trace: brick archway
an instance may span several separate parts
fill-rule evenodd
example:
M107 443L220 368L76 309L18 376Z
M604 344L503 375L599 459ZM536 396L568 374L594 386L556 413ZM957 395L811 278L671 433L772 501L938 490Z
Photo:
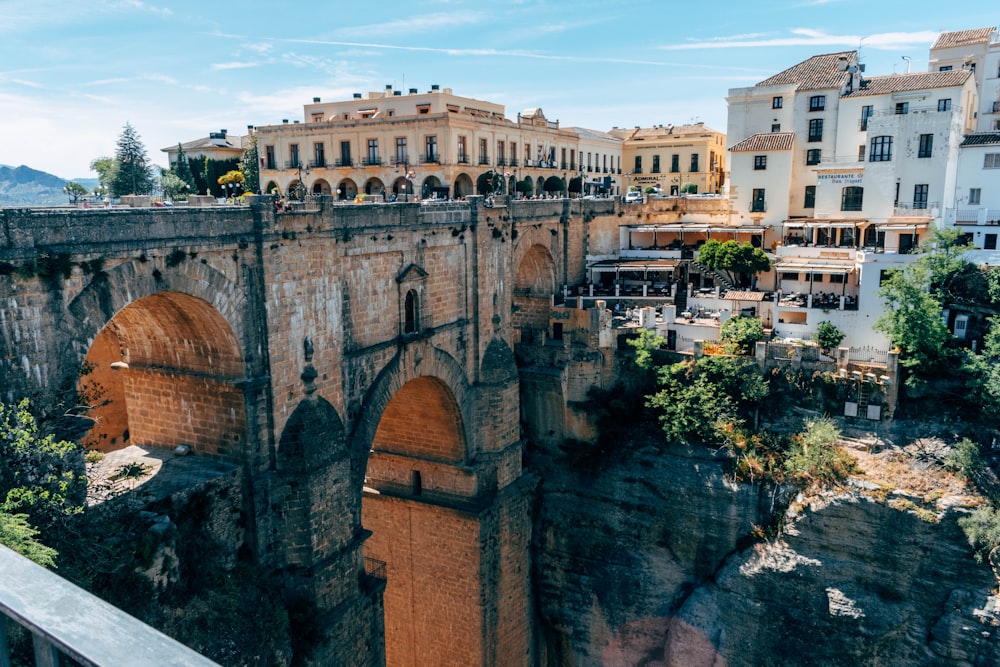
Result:
M201 263L188 265L187 270L159 268L156 261L145 264L129 261L97 277L68 307L75 317L73 347L82 360L78 391L93 408L90 413L97 423L84 441L87 446L104 450L116 449L129 444L164 447L189 446L198 454L235 462L246 461L247 427L244 381L247 375L241 343L242 320L239 316L246 297L221 275Z
M512 323L515 330L519 332L519 340L526 343L534 341L544 334L548 327L548 316L551 296L557 291L556 264L549 249L541 244L536 243L528 246L517 264L512 297L513 308Z

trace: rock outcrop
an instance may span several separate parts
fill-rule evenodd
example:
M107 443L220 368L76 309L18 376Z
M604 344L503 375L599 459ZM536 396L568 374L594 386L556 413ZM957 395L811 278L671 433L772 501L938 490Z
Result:
M544 478L538 528L536 570L546 665L594 666L663 665L690 667L729 665L1000 665L1000 642L989 612L995 580L988 565L977 563L957 520L965 510L946 506L939 513L915 512L853 487L798 500L788 514L781 536L773 541L758 540L781 507L780 499L765 486L730 483L724 475L724 460L698 448L649 449L607 461L597 474L574 474L543 455L536 460Z

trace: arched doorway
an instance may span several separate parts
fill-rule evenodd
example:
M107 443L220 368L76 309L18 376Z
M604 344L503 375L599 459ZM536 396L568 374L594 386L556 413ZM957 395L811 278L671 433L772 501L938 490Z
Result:
M535 186L535 190L534 194L537 196L540 196L544 194L544 184L545 180L543 176L539 176L536 181Z
M324 179L319 179L313 183L312 188L312 193L316 195L327 195L331 194L331 187L328 181Z
M473 194L473 183L471 177L465 173L461 173L455 178L454 185L454 195L456 199L460 199L469 195Z
M447 187L442 185L440 180L435 176L428 176L423 181L421 187L421 198L425 199L434 198L447 199L450 195Z
M186 444L197 454L239 463L245 458L246 418L242 382L246 375L238 339L223 316L209 302L180 292L159 292L132 302L114 315L94 338L84 362L78 389L97 405L89 414L97 422L83 442L89 448L109 451L131 445L171 448Z
M341 201L348 200L352 200L357 196L358 192L357 184L352 179L344 179L339 183L337 190L336 198Z
M464 467L467 463L465 427L458 401L447 384L437 377L418 376L405 383L391 398L382 413L371 444L362 503L362 524L373 533L365 545L365 556L386 562L387 583L383 596L386 656L386 666L483 664L483 645L478 628L482 618L480 565L482 518L467 506L476 486ZM455 628L470 627L468 632L455 632Z
M366 195L382 195L385 189L384 183L378 177L374 177L367 180L364 186L364 191Z
M532 342L544 334L548 327L549 300L556 290L556 266L550 251L540 244L534 244L526 251L519 264L515 278L512 298L514 309L512 323L520 335L520 342Z
M272 180L268 182L263 191L263 194L267 195L276 194L280 194L280 189L275 181Z

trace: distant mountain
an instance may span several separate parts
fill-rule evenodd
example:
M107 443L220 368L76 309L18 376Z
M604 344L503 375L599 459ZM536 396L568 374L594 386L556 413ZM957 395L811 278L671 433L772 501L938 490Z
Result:
M69 202L67 196L62 192L67 181L51 174L33 169L23 165L15 168L0 165L0 207L65 205ZM91 189L86 183L80 183Z

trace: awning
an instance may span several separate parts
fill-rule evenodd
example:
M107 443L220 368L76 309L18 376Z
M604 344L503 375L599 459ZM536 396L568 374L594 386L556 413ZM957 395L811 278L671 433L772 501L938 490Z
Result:
M602 260L589 266L587 270L598 272L637 271L672 271L678 264L678 260L661 259L633 259L631 260L624 259L620 260Z
M775 265L775 269L780 272L790 271L826 274L847 274L852 272L856 269L855 264L823 262L809 263L800 261L794 262L783 261L779 259Z
M828 221L811 221L804 225L808 228L852 228L867 224L868 220L843 221L845 220L830 220Z
M758 302L763 301L766 296L764 292L756 291L734 290L729 290L724 294L722 298L728 300Z
M892 223L880 224L875 227L879 231L914 231L918 229L926 229L930 222L913 222L911 223Z

